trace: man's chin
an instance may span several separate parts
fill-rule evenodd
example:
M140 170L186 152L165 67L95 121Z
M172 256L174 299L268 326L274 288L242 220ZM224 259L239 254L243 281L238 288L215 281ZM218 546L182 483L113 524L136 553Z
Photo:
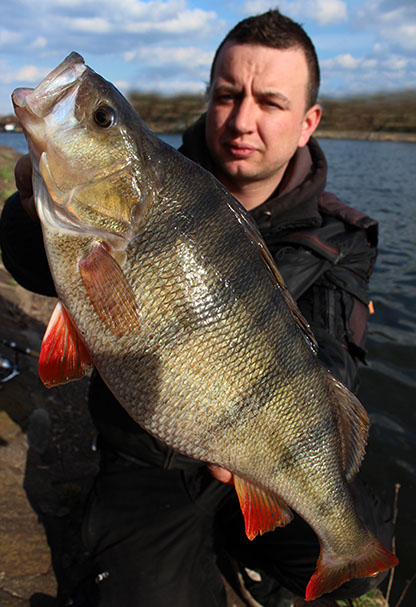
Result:
M220 172L227 178L236 181L244 183L246 182L257 181L257 176L258 170L246 159L244 160L234 160L225 162L220 168Z

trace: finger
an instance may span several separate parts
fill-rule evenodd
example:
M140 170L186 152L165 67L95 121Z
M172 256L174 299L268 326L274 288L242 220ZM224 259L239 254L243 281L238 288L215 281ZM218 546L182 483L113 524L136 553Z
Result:
M227 469L214 464L207 464L208 470L214 478L223 483L233 485L233 475L231 471Z
M33 192L32 177L32 164L29 154L20 157L15 166L15 179L19 194L20 201L24 209L33 220L38 221L39 220L36 210Z
M20 193L26 196L31 195L33 191L32 182L32 165L29 153L20 157L16 164L15 169L15 177L16 185Z

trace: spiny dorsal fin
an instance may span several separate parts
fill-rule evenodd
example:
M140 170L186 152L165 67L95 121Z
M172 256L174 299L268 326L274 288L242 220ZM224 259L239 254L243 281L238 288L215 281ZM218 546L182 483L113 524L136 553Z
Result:
M256 246L264 263L281 295L284 299L290 310L292 316L302 331L306 340L316 355L318 349L318 345L310 327L308 323L301 313L287 288L274 260L267 247L255 223L247 212L237 200L231 199L228 204L237 217L239 222L244 226L251 240Z
M357 473L364 457L370 424L368 416L364 408L358 399L340 382L336 379L328 372L332 386L331 388L335 396L334 403L338 411L338 423L342 444L343 467L347 480L351 480Z
M82 280L96 312L105 325L118 337L129 333L140 325L140 316L135 295L119 264L110 254L106 245L98 242L93 248L88 255L79 261L79 268Z
M283 526L290 522L293 518L293 513L283 500L270 491L265 490L246 480L234 475L234 483L245 522L245 529L248 539L252 540L258 535L272 530L278 526Z
M92 366L92 362L80 336L68 314L60 301L58 301L50 320L43 339L39 361L39 373L41 381L49 388L74 380L81 379Z

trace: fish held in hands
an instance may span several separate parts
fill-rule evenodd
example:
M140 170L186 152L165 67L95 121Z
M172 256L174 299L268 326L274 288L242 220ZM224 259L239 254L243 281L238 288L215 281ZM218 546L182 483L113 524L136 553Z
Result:
M93 364L123 407L145 429L177 451L231 472L250 538L290 522L294 510L316 531L321 547L317 567L306 589L306 600L312 600L353 578L370 576L395 565L398 559L371 534L358 518L348 487L363 459L369 420L359 401L318 362L314 336L287 291L263 241L245 211L211 175L155 137L116 88L86 66L81 56L73 52L34 89L17 89L13 95L14 109L25 130L34 169L33 178L37 210L42 224L45 246L59 301L42 344L40 376L48 387L79 378Z

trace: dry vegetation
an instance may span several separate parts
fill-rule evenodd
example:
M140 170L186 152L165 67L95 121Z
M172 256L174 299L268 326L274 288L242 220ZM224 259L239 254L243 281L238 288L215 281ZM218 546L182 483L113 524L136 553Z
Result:
M340 133L360 137L366 137L370 134L389 134L399 139L406 135L416 136L416 90L411 90L395 93L384 93L368 96L357 96L339 99L322 97L319 102L325 107L319 131L320 136ZM204 111L206 106L206 98L202 95L183 94L174 96L164 96L154 93L132 92L129 98L132 104L149 127L156 132L173 132L180 133Z
M129 95L129 100L146 124L153 130L160 133L181 133L201 115L205 110L206 104L206 100L203 95L189 94L181 94L173 96L164 96L154 93L148 93L134 92Z
M365 135L371 134L395 134L399 139L401 135L411 135L416 136L416 90L393 93L382 93L370 96L356 96L344 99L322 98L320 102L324 109L323 116L319 127L322 134L326 131L357 133Z

